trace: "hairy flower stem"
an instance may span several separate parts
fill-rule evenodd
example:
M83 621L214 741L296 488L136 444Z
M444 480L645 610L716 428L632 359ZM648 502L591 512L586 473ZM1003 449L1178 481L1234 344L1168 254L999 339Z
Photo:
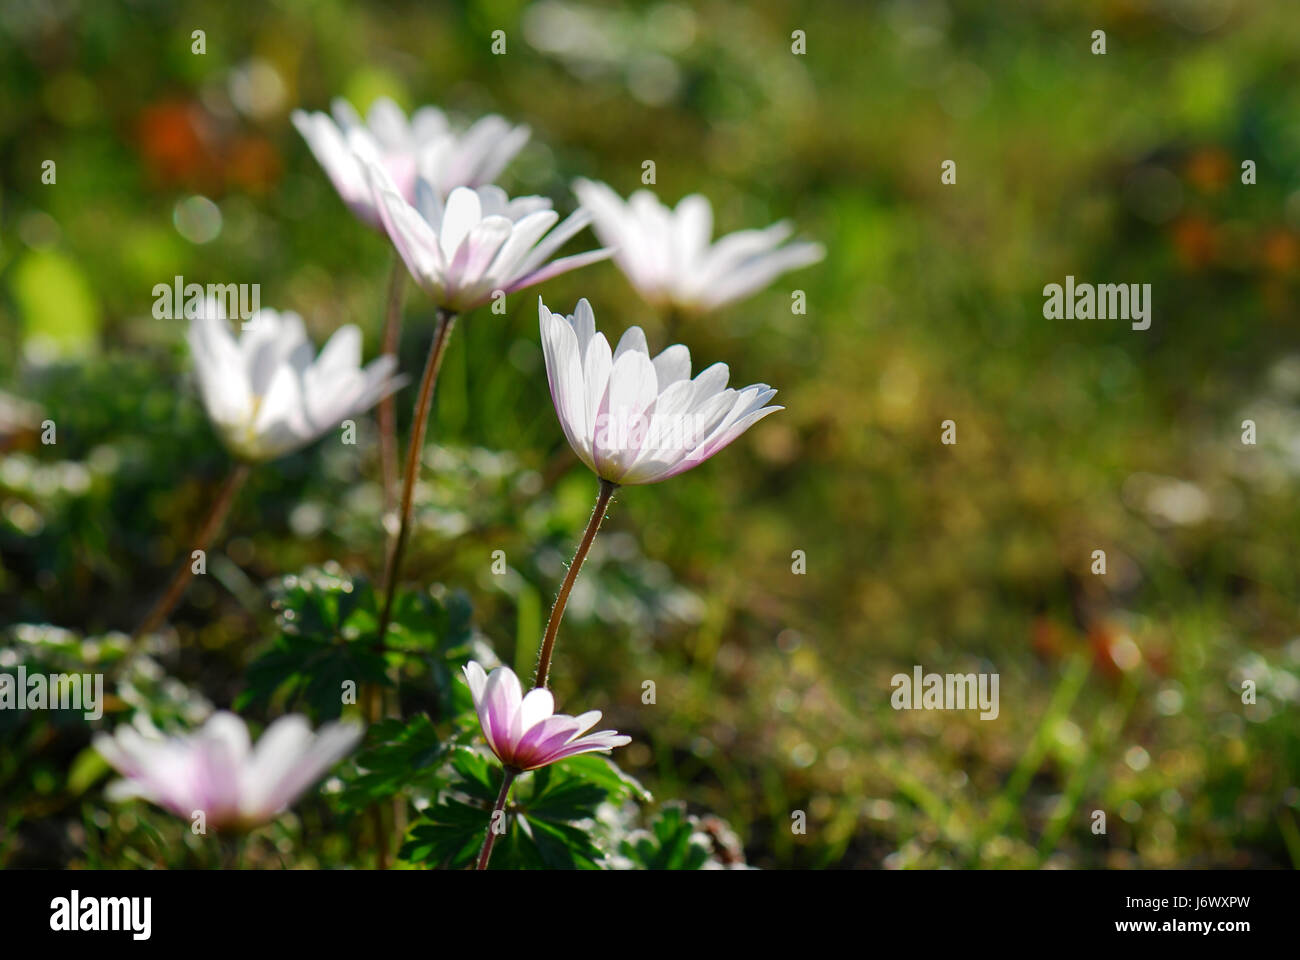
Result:
M499 821L504 829L504 813L510 789L514 781L521 771L511 766L505 766L503 782L492 812L484 842L476 866L475 870L486 870L488 865L497 834L495 827Z
M390 514L396 509L398 492L398 453L396 431L395 398L391 391L379 402L378 415L385 514ZM396 357L399 347L401 323L401 311L404 289L405 268L400 258L394 255L387 288L385 320L383 331L383 354Z
M399 579L403 557L409 537L413 505L414 488L417 480L434 389L446 347L456 320L456 314L440 309L434 334L417 397L406 459L400 511L400 522L397 537L388 553L385 576L385 599L377 633L376 646L383 647L390 624L397 583Z
M222 526L237 494L249 475L250 464L240 461L234 466L224 482L197 536L192 549L206 551ZM193 575L193 560L191 555L183 556L166 590L133 632L133 639L138 638L156 629L171 613L182 597Z
M612 496L619 485L602 478L599 482L599 493L589 522L553 606L544 635L533 685L534 689L547 687L550 666L558 630L569 595L598 531Z

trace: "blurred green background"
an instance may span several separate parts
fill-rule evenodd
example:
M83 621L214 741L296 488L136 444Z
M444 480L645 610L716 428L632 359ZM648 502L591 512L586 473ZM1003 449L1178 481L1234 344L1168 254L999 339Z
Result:
M1038 4L911 0L883 3L395 3L0 0L0 624L49 623L91 636L131 628L153 597L229 464L197 400L180 323L150 316L156 282L260 282L263 305L300 312L318 343L342 322L358 322L377 354L389 245L352 220L288 119L291 109L391 96L408 109L431 102L466 120L491 110L533 127L533 140L500 180L513 193L545 193L567 212L573 176L600 178L626 196L653 159L665 202L699 190L712 199L719 233L789 218L829 256L746 301L676 328L699 367L725 359L738 383L771 382L785 407L711 462L665 484L621 491L567 614L552 679L560 707L598 708L635 741L616 758L658 796L722 815L738 831L750 863L766 867L1288 867L1300 864L1300 626L1300 327L1300 22L1291 3L1256 0L1083 0ZM480 310L456 332L439 385L407 578L467 590L480 628L504 660L525 666L595 492L595 479L569 456L548 399L532 290L511 297L507 317ZM263 582L328 559L377 578L383 553L375 433L368 419L358 449L325 442L255 473L203 578L173 618L183 643L168 672L216 706L229 706L272 624ZM0 716L12 738L0 761L0 864L85 864L80 792L110 810L75 774L87 728L35 731ZM1000 717L890 709L890 677L917 664L929 671L1000 673ZM553 310L587 296L607 334L642 323L655 350L666 345L665 325L608 262L561 277L540 289ZM1042 288L1070 274L1080 282L1152 284L1153 325L1140 333L1121 320L1044 320ZM407 301L401 367L416 376L432 330L429 304L417 293ZM57 422L57 445L39 443L42 419ZM505 578L489 572L496 549L511 563ZM1258 444L1241 443L1243 419L1256 421ZM957 445L939 443L946 419L957 422ZM507 54L490 53L492 31L506 31ZM807 292L807 314L791 314L792 291ZM1107 575L1090 573L1095 549L1106 550ZM957 184L939 182L943 161L956 161ZM791 53L792 31L806 31L807 54ZM1107 834L1092 833L1092 810L1107 812ZM1106 55L1090 53L1096 29L1106 30Z

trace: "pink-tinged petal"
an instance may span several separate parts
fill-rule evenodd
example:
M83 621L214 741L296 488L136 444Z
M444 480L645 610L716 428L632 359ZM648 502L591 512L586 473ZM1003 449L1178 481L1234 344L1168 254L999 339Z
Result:
M337 762L353 750L364 732L359 725L346 722L327 724L312 738L305 751L299 754L289 767L280 772L276 788L264 801L264 805L255 811L255 816L260 819L273 815L291 804L309 787L324 776Z
M612 731L603 731L596 734L580 738L558 748L545 758L543 765L554 763L572 756L593 752L606 752L631 742L630 736L616 734Z
M530 213L515 223L509 238L501 247L486 274L497 285L507 283L517 275L521 264L538 241L558 220L558 214L548 208Z
M243 771L250 747L247 729L242 719L228 712L220 712L211 716L191 742L189 782L190 800L196 810L202 810L208 822L217 827L239 820Z
M661 479L668 479L696 466L713 456L736 439L754 424L774 412L785 408L781 406L769 406L749 414L735 422L685 457Z
M490 674L485 687L483 705L479 710L481 722L486 714L484 731L495 752L501 757L513 752L519 736L515 733L522 696L519 682L512 670L503 666L496 669Z
M248 771L248 782L244 798L244 812L251 817L269 817L274 815L283 804L280 799L283 785L289 773L307 752L312 742L312 733L306 718L299 715L288 715L279 718L266 729L256 745Z
M452 259L448 272L450 283L458 290L467 290L477 285L503 245L511 235L513 224L506 217L492 216L484 219L471 228Z
M125 777L140 777L148 769L159 746L159 741L146 739L130 726L120 726L113 736L99 734L94 738L93 745L109 764Z
M601 719L602 713L598 710L594 710L585 712L573 718L576 725L575 738L585 733Z
M375 187L375 201L386 233L416 282L426 289L440 285L444 262L439 241L431 226L399 195L391 190ZM378 182L372 176L372 186Z
M547 719L535 726L520 742L516 748L512 763L522 769L535 769L548 763L556 751L574 739L577 733L577 721L572 717L558 715Z
M701 273L720 279L746 262L763 255L779 247L793 232L793 225L788 221L781 221L762 229L753 229L737 231L720 238L709 251L705 263L701 265Z
M710 308L745 297L767 286L781 274L817 263L825 257L825 248L818 244L802 243L787 246L737 266L726 274L718 277L700 292L699 300L705 306Z
M511 281L504 289L507 294L536 285L557 276L596 262L608 259L613 251L607 249L601 249L574 255L555 260L543 267Z
M209 827L243 829L265 821L290 802L357 742L361 729L348 725L330 725L313 738L302 717L283 718L272 725L255 748L251 748L245 723L233 714L217 713L196 733L166 740L145 738L129 727L119 728L111 738L97 738L96 745L129 781L112 785L112 797L139 796L185 819L201 810Z
M527 273L535 270L562 248L563 245L591 222L590 213L580 208L567 217L526 256L518 268L518 272Z
M302 111L294 111L291 119L340 197L356 216L371 227L378 227L379 223L368 189L365 177L346 138L346 133L322 113L308 114Z

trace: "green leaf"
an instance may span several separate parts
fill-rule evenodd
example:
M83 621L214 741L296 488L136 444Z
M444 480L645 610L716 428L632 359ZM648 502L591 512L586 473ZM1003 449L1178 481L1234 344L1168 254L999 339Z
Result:
M342 810L356 812L392 797L404 789L417 785L433 793L445 780L440 771L446 758L446 746L438 736L431 720L424 714L407 721L388 719L374 725L367 731L366 745L355 757L358 773L347 781L338 798Z
M445 798L439 803L425 811L421 820L412 826L400 852L401 857L410 862L450 868L466 867L472 861L485 835L489 819L489 809L473 806L454 798Z
M652 801L652 795L634 778L620 769L612 759L604 755L592 753L569 758L557 764L556 768L604 789L610 802L619 803L632 799L643 803Z

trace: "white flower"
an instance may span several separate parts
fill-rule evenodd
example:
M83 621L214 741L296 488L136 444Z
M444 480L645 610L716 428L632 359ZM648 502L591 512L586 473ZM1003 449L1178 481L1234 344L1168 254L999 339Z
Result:
M355 746L361 735L361 727L348 723L329 724L314 735L305 717L294 715L281 717L271 724L253 748L245 722L233 713L223 712L212 715L198 732L168 739L145 736L131 726L120 726L112 736L99 734L93 746L125 779L110 784L109 793L115 799L141 797L187 820L201 810L208 828L246 830L268 821L292 803Z
M739 390L727 388L728 365L717 362L690 380L691 363L688 348L677 343L651 359L643 331L637 326L627 329L613 353L603 334L596 332L593 313L586 299L578 301L574 316L553 315L539 299L541 338L553 403L565 435L577 456L603 479L622 485L656 483L696 466L732 442L758 420L784 407L765 405L777 392L764 384L754 384Z
M493 182L531 136L527 125L513 126L499 115L484 116L462 133L454 132L442 111L428 106L416 110L409 120L391 99L381 98L374 102L365 122L347 101L337 97L331 104L333 118L322 112L293 111L292 120L343 200L358 218L379 230L382 226L362 165L366 162L380 163L407 201L413 201L417 176L424 176L442 197L458 186L475 187Z
M361 332L354 324L338 328L313 363L314 350L296 313L263 309L252 315L238 341L220 311L208 304L191 319L188 340L195 364L200 391L209 416L234 456L253 462L273 459L305 446L346 419L364 412L405 381L393 375L397 360L385 355L361 369Z
M670 305L686 310L710 310L758 291L784 272L818 262L826 255L822 245L804 241L781 246L794 229L785 220L762 230L740 230L711 243L713 215L708 199L695 193L682 199L675 211L660 202L650 190L640 189L625 202L605 184L578 178L572 187L583 207L591 211L594 231L602 243L615 249L614 260L643 298L656 306Z
M587 225L591 217L580 208L552 230L559 218L546 198L532 196L510 199L500 187L455 188L444 203L424 178L417 180L415 206L406 201L383 169L373 163L366 166L384 227L415 281L444 309L465 312L490 300L498 290L507 294L542 282L557 275L609 257L611 251L599 249L546 262L565 242Z

